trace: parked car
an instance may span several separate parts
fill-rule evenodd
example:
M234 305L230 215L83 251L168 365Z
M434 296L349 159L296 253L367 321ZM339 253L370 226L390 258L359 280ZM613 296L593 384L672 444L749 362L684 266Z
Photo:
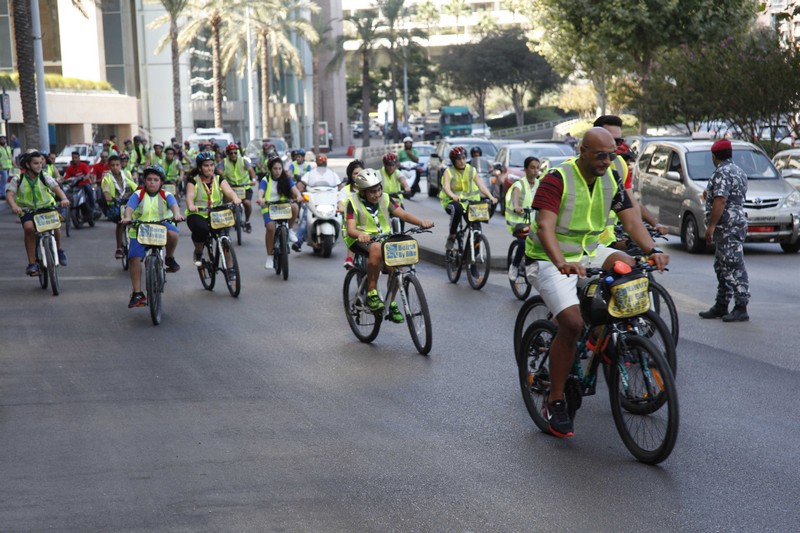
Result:
M524 175L524 162L526 158L532 156L536 157L541 161L547 158L554 158L562 161L574 156L574 151L567 143L557 142L528 142L501 146L493 163L499 165L500 173L495 188L494 193L499 195L500 204L503 208L505 194L515 181Z
M786 180L797 189L800 190L800 149L796 148L782 151L777 153L773 158L773 163L777 169Z
M434 196L438 195L441 188L441 179L444 173L445 169L451 166L449 155L450 150L456 146L461 146L465 148L469 158L469 153L472 147L479 147L482 152L482 157L490 161L497 155L497 147L490 141L484 138L470 137L454 137L442 139L437 143L435 152L431 154L428 164L428 196Z
M687 135L657 136L633 135L625 137L625 142L630 148L633 153L637 155L641 154L650 142L659 141L688 141L693 139Z
M245 155L254 167L260 163L263 144L268 142L274 145L284 164L285 167L291 162L290 151L285 140L281 138L257 138L250 141L245 150Z
M72 144L64 147L61 152L57 155L55 163L57 169L62 176L67 166L71 161L71 154L75 151L79 152L81 161L86 163L91 166L98 162L103 148L102 144Z
M710 150L713 141L659 141L649 142L634 167L634 186L640 195L641 201L672 233L680 235L684 247L691 253L699 253L705 249L706 220L702 195L714 170ZM748 221L746 242L777 242L786 253L796 253L800 248L798 233L800 226L800 193L785 180L762 150L751 143L733 140L733 161L748 174L748 189L745 205Z

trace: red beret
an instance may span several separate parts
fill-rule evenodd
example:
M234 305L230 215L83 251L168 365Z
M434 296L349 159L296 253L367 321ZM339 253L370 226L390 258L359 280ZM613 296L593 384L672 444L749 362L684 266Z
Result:
M731 150L732 146L730 141L726 139L719 139L713 143L711 149L712 153L721 151L726 150Z

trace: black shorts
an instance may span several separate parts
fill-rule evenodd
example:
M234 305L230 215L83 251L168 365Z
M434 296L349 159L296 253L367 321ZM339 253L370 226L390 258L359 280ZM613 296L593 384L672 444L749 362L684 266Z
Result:
M373 243L365 243L358 241L356 241L349 246L349 250L351 250L354 254L359 255L366 257L369 257L369 246Z

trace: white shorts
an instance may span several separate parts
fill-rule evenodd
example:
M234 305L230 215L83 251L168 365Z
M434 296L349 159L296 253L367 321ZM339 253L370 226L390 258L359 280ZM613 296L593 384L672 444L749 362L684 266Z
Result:
M577 289L579 285L579 278L575 275L564 275L549 261L534 261L526 266L526 277L531 284L539 293L550 311L556 316L568 307L579 304ZM603 245L599 245L594 256L584 256L580 261L586 268L598 268L602 267L607 258L616 253L625 253ZM585 283L586 278L581 278L580 283L581 288Z

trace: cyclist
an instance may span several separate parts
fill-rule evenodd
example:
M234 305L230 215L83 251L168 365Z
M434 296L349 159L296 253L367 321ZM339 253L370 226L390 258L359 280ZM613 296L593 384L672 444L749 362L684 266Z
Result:
M614 136L602 127L592 127L583 138L578 157L567 161L547 174L540 182L534 198L533 208L538 210L526 243L527 277L556 318L558 330L551 346L549 367L551 384L543 415L549 422L551 432L558 437L573 436L573 426L563 398L565 384L575 356L577 340L584 327L576 291L577 278L586 276L586 268L591 266L609 268L618 260L633 266L634 259L622 252L599 246L602 233L615 212L636 243L651 256L660 271L669 263L669 255L661 253L644 227L623 186L623 178L612 172L611 166L616 157Z
M154 222L166 219L169 211L175 221L182 221L185 217L180 213L177 201L173 195L163 190L163 185L165 178L163 171L160 167L147 167L143 172L144 186L138 189L138 193L131 196L125 208L125 212L120 222L121 225L129 225L132 221L147 222ZM129 249L129 269L132 286L132 293L128 306L129 308L147 306L147 299L141 289L141 263L146 251L146 247L138 242L135 228L130 228L129 233L130 242ZM167 238L165 264L167 273L177 272L181 269L174 257L174 252L177 246L179 232L177 226L170 222L166 222L167 232Z
M153 142L152 149L148 156L148 166L153 167L158 166L163 168L166 157L164 153L164 143L160 141Z
M415 163L419 163L419 158L417 152L413 148L413 138L407 135L403 140L404 148L398 152L397 156L398 158L398 162L401 163L410 161Z
M399 174L397 170L398 158L394 153L388 153L382 158L383 165L378 171L382 179L384 189L386 193L393 197L393 200L401 206L403 205L401 192L411 193L411 190L404 176Z
M118 202L126 201L138 187L137 183L133 179L130 172L121 168L121 157L114 155L109 158L109 171L103 176L101 187L106 205L105 214L107 218L113 222L118 223L121 219L122 214ZM116 230L116 244L115 259L121 259L123 254L122 245L122 238L123 226L117 223Z
M238 206L242 201L233 191L225 178L215 174L215 154L211 152L200 152L196 158L196 167L187 179L186 200L187 207L186 212L187 224L192 234L192 240L194 244L194 266L202 266L202 250L210 232L209 215L207 211L200 211L198 207L208 209L219 206L223 204L223 197L228 199Z
M6 200L12 212L20 217L24 233L24 243L28 260L26 274L30 276L38 276L39 272L35 250L36 243L33 213L23 214L23 210L34 210L46 207L56 207L56 195L62 207L69 207L69 200L53 178L41 171L45 160L39 151L31 150L19 157L18 164L23 173L19 176L15 176L9 181L6 192ZM61 246L61 239L60 230L56 229L55 233L59 262L63 266L67 266L67 257Z
M353 181L356 191L351 194L348 202L346 214L346 232L344 239L349 249L356 254L367 257L367 274L368 282L367 305L373 312L385 309L377 290L378 278L383 267L382 247L380 242L372 242L372 238L380 233L391 233L390 217L395 217L426 229L433 227L433 222L421 219L405 211L390 199L388 194L383 192L381 176L372 169L364 169ZM393 293L389 318L393 322L400 323L405 320L394 299Z
M0 135L0 200L5 198L7 184L9 180L9 174L13 167L13 150L7 143L7 139L5 135Z
M102 141L102 151L104 151L108 152L108 158L112 155L118 155L116 148L112 148L112 144L110 140L107 139Z
M505 194L505 217L508 231L513 235L517 235L516 239L518 244L515 255L509 268L508 276L511 281L516 280L519 274L519 267L525 252L525 239L530 227L525 221L522 215L524 208L530 208L533 202L533 196L537 187L537 180L540 170L540 160L534 156L529 156L524 161L525 177L515 181Z
M141 174L144 168L147 164L148 152L145 140L140 136L136 135L133 140L133 151L131 157L131 161L135 166L138 173Z
M292 163L289 164L288 170L297 183L301 177L311 171L312 167L311 163L305 162L305 150L301 149L291 151Z
M256 165L256 173L259 178L265 178L269 172L269 166L268 164L271 159L278 156L278 154L275 145L266 140L262 143L262 148L258 162Z
M256 184L257 180L255 172L250 164L239 153L239 147L235 144L229 144L226 148L226 154L227 156L219 166L217 170L222 177L232 186L245 188L246 193L243 199L245 208L245 214L244 229L247 233L251 232L250 218L252 209L251 204L252 196L253 192L252 187Z
M94 185L99 185L102 181L103 176L108 172L109 168L108 162L109 158L109 152L104 149L101 153L100 160L95 164L90 167L91 179Z
M127 171L131 176L134 182L139 183L139 175L136 167L130 159L129 155L123 151L119 156L121 170Z
M184 173L183 166L179 159L175 157L176 151L173 146L167 146L164 151L165 156L163 169L165 176L165 183L175 184L176 189L176 193L178 193L182 190L182 186L184 182Z
M291 204L292 216L288 223L291 232L296 218L301 195L290 175L284 168L280 157L274 157L267 162L267 175L260 182L256 203L263 206L261 211L266 229L265 239L267 254L265 269L270 270L273 266L273 247L276 224L270 219L268 202L276 202L293 200L297 203Z
M350 196L355 189L352 185L354 181L365 168L364 164L361 160L355 159L349 163L346 169L346 179L344 187L340 190L340 197L341 199L338 206L340 212L346 212L346 205ZM344 268L348 270L353 267L353 252L348 248L346 258L344 264ZM298 246L296 251L299 251L300 247ZM296 244L292 246L294 250Z
M60 184L62 181L62 177L58 169L55 164L56 154L52 152L41 152L45 158L45 162L43 168L43 172L48 175Z
M448 154L453 166L447 168L443 174L442 189L439 194L440 201L445 210L451 216L450 227L450 232L447 238L446 248L450 251L455 245L456 232L461 219L466 216L466 201L478 201L481 194L490 199L493 204L498 202L495 198L481 181L475 168L466 163L466 149L461 146L455 146Z
M181 163L189 169L193 167L194 160L198 154L198 150L192 149L189 141L185 140L183 143L183 149L181 155Z

